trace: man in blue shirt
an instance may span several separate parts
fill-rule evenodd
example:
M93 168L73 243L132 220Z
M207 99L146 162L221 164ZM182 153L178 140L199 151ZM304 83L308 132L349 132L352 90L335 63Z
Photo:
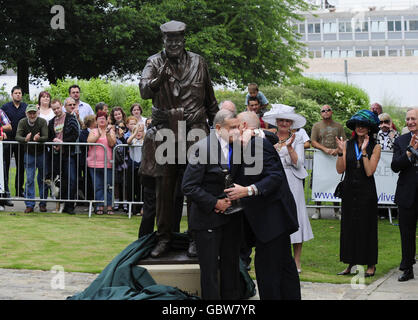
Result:
M75 100L76 104L75 110L75 114L74 115L82 121L84 121L84 118L88 115L94 115L94 113L90 105L87 103L80 100L80 96L81 90L79 86L75 84L75 85L70 86L69 91L69 96Z
M4 178L6 194L10 197L10 192L8 184L10 161L13 154L14 156L16 167L15 188L17 197L23 197L24 170L23 157L24 153L23 146L18 144L4 144L3 151L3 157L5 168L5 176ZM19 121L26 116L26 110L27 104L22 101L22 89L18 86L12 87L11 93L12 101L7 103L2 106L2 109L6 114L10 121L12 127L12 131L8 132L6 141L15 141L15 137ZM9 200L5 205L13 205Z

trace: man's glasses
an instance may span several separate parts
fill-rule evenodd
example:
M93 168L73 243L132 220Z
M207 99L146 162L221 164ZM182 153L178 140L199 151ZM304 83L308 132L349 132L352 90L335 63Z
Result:
M77 104L73 103L75 104L67 104L67 106L75 106Z
M325 110L321 110L321 113L329 112L333 111L330 109L323 109Z

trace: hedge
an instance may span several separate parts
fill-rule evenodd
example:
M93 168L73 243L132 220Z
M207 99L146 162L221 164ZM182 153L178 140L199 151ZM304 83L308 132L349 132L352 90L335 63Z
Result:
M76 80L72 79L58 80L56 85L52 85L44 90L49 91L53 98L58 98L63 100L69 96L68 91L69 87L74 84L79 85L81 90L80 99L85 102L89 103L94 110L96 104L102 101L107 103L111 109L113 107L118 106L122 107L128 116L130 113L130 108L133 103L140 103L143 109L143 115L147 117L151 115L151 100L143 100L140 96L139 88L137 84L130 84L128 85L111 82L96 78L93 78L89 80Z
M369 108L369 98L365 91L354 86L348 85L341 83L302 77L298 77L289 80L280 87L276 86L260 87L260 89L271 103L281 103L295 107L296 112L302 115L307 119L307 123L304 128L309 135L313 124L321 120L320 109L324 104L330 105L333 109L333 119L338 122L344 125L347 120L356 112L361 109ZM230 91L217 91L216 95L219 100L232 100L237 106L239 112L245 109L245 97L248 92ZM349 129L345 128L348 137L351 132Z

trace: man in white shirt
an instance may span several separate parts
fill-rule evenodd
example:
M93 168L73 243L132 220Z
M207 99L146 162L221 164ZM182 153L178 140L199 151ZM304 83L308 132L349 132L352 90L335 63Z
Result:
M70 85L69 92L70 97L74 99L76 103L75 112L78 113L81 120L84 121L84 118L88 115L94 115L94 113L90 105L87 103L80 100L80 94L81 90L79 86L75 84L71 86Z

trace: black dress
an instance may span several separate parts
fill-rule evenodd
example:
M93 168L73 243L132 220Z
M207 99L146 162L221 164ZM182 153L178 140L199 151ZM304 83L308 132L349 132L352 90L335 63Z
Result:
M365 172L362 159L359 160L361 166L357 169L357 164L355 146L356 141L352 139L347 142L346 157L346 169L344 181L344 194L342 200L342 211L340 241L340 260L346 264L359 265L373 265L377 264L378 256L378 251L377 224L378 218L377 195L374 176L368 177ZM366 149L369 160L376 144L370 141Z

